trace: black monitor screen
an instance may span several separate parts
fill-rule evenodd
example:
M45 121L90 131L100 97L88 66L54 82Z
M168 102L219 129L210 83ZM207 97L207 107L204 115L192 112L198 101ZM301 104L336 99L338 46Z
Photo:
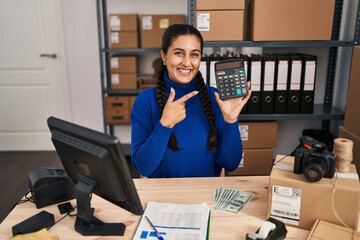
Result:
M51 138L60 159L67 173L76 185L77 209L77 219L75 225L76 230L85 235L123 235L125 228L125 224L108 223L104 223L93 216L93 210L90 206L90 195L93 193L137 215L143 214L143 208L135 187L132 178L126 159L123 153L121 144L118 138L93 130L53 117L48 117L48 125L51 132Z

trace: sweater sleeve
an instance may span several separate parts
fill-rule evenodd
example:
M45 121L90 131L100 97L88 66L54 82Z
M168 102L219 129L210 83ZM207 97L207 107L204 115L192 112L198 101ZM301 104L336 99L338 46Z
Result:
M139 174L144 176L148 176L158 167L162 160L171 134L173 129L162 126L157 116L154 116L154 112L152 109L151 99L145 94L141 94L136 97L131 113L131 130L132 164Z
M218 148L217 160L218 164L224 168L228 171L234 171L238 166L242 158L243 149L242 148L242 143L240 133L238 127L238 122L230 123L224 122L223 128L221 132L219 137Z

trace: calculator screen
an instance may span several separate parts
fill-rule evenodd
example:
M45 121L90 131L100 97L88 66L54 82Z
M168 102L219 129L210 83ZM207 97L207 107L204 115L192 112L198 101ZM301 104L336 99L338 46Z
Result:
M245 67L243 65L243 61L232 61L234 62L230 62L218 64L216 66L216 70L232 69L233 68L241 68Z

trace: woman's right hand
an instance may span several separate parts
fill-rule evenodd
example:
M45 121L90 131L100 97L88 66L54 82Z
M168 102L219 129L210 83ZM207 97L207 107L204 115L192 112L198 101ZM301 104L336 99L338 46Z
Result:
M160 123L164 126L170 128L174 127L176 124L180 122L186 118L186 113L185 102L194 96L198 95L198 91L194 91L187 94L175 101L174 102L175 94L175 90L171 87L169 96L164 108L162 116L160 120Z

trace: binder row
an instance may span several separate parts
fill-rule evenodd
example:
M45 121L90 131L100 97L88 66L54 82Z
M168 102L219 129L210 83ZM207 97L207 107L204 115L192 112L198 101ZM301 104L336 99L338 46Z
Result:
M242 113L253 114L270 114L313 113L314 105L314 97L316 74L317 60L317 56L300 53L287 53L283 54L277 53L271 54L261 54L241 55L237 58L244 58L245 72L247 79L251 84L252 95L248 103L242 111ZM214 63L220 60L229 59L229 57L216 57L210 56L203 58L200 69L208 84L216 87L215 78L214 67Z

